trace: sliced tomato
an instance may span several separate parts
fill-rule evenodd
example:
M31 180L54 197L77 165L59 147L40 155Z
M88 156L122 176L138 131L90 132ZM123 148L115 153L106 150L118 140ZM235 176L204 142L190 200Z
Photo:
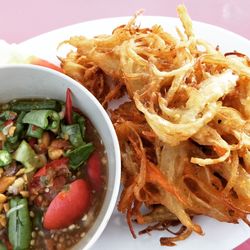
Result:
M59 168L63 165L68 165L69 159L65 157L59 159L55 160L54 160L50 162L43 167L39 169L33 177L33 178L36 177L45 176L48 170L48 169L53 168L51 169Z
M48 208L44 216L43 227L49 230L54 229L60 229L65 228L74 223L82 217L88 210L90 206L91 200L91 194L89 186L87 182L82 179L78 179L73 182L64 190L57 194L57 196L53 199Z
M96 150L90 157L87 162L87 172L91 185L92 186L94 190L99 191L101 191L100 190L102 186L103 181L101 175L101 163L100 156Z
M45 165L45 166L38 170L36 174L32 178L29 184L30 200L34 202L37 206L42 207L47 207L57 194L61 191L64 186L68 181L70 176L70 172L68 168L68 162L69 162L68 158L60 158L62 159L55 160ZM47 193L46 190L50 190Z
M63 69L59 67L54 64L49 62L46 60L33 56L29 58L30 63L34 65L37 65L49 68L60 72L63 73Z
M41 168L40 168L33 177L33 178L37 177L44 176L46 175L46 171L47 167L45 166Z

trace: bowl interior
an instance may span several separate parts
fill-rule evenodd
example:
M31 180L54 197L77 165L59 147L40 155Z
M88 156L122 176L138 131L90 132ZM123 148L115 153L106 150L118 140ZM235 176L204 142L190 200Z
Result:
M85 236L73 249L82 249L89 248L98 238L104 229L110 217L115 206L119 189L120 177L120 153L118 141L112 124L107 114L94 96L78 83L70 78L62 74L55 71L37 66L25 65L20 65L16 66L8 66L0 68L0 84L1 88L0 97L0 102L4 103L16 98L51 98L65 101L66 88L70 88L73 94L73 105L77 107L90 119L103 141L107 155L108 161L108 181L106 195L100 212L93 225Z

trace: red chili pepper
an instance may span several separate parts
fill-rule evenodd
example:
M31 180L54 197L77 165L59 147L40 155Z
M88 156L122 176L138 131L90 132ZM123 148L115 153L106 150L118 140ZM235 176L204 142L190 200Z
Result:
M28 141L29 145L34 149L35 148L35 144L37 144L37 138L30 138Z
M73 123L72 110L72 98L71 91L68 87L66 93L66 104L65 117L67 124L71 124Z
M46 60L33 56L30 59L30 63L34 65L36 65L46 67L57 71L63 73L63 69L51 63Z
M4 127L11 125L13 125L13 121L12 120L8 120L6 121L5 121L3 125L4 125Z

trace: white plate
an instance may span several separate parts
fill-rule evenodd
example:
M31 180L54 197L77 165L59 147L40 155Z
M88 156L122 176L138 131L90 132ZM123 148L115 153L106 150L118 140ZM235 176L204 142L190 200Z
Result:
M53 31L28 40L20 44L21 50L36 55L53 62L58 63L56 56L56 47L62 41L74 35L82 35L90 37L94 35L109 33L117 26L126 23L130 19L126 16L121 18L116 18L97 20L78 24ZM220 223L212 219L201 216L194 219L203 227L205 236L200 236L194 233L186 240L177 243L177 247L171 248L175 250L190 250L198 249L209 250L213 249L226 250L236 247L250 236L250 231L249 227L242 223L236 225L224 223ZM160 246L159 237L169 235L165 232L154 232L150 235L139 236L136 240L133 239L128 229L124 216L120 214L115 210L106 229L101 237L91 250L111 250L126 249L161 250L166 248ZM194 22L194 30L198 37L205 39L216 46L218 44L223 51L231 51L236 50L249 55L250 51L250 42L246 39L236 34L218 27L198 22ZM140 17L139 21L143 27L150 27L154 24L161 24L165 30L175 33L175 27L180 26L180 22L177 18L157 17ZM135 230L140 228L136 225Z

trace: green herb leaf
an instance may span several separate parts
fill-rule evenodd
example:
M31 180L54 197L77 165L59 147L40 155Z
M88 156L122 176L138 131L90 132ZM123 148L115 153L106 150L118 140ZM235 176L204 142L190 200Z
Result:
M0 150L0 167L6 166L7 165L11 163L12 159L12 157L10 153L6 150Z
M87 143L89 144L86 144L77 148L66 153L66 156L69 157L69 164L72 169L76 169L82 165L82 164L86 162L86 161L89 157L92 152L94 151L94 147L92 143Z

